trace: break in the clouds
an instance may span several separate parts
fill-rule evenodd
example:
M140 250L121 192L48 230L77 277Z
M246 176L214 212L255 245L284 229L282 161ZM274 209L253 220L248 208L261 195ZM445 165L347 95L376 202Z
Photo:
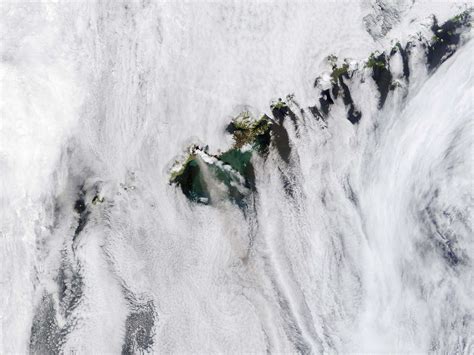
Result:
M469 3L410 1L312 2L288 1L223 2L185 1L144 1L21 2L4 3L1 8L0 235L1 353L124 353L467 353L474 352L472 270L473 141L472 10Z

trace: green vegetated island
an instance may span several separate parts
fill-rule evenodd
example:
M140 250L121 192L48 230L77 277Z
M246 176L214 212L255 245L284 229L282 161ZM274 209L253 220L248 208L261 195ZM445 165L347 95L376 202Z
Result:
M188 147L184 161L176 161L170 172L170 183L179 186L184 194L190 201L201 204L211 204L220 200L229 200L245 210L249 205L251 196L256 191L254 167L252 163L252 156L257 155L265 159L271 149L276 149L284 164L289 164L291 155L291 147L288 134L283 124L284 120L289 118L297 126L298 116L290 107L289 103L295 103L292 95L288 95L285 100L279 99L270 105L272 118L265 114L258 118L253 117L250 112L243 112L231 121L226 130L233 138L233 145L226 151L216 155L209 153L208 147L202 147L194 144ZM318 120L326 122L331 107L339 97L346 108L347 118L354 125L360 121L362 114L353 100L347 82L351 81L357 72L368 71L375 83L379 92L378 109L382 108L389 92L400 86L399 81L394 81L390 65L390 58L399 53L403 66L403 78L408 84L410 75L409 58L412 49L418 45L425 49L427 71L432 72L456 51L460 44L462 33L470 30L472 20L470 8L440 25L434 16L431 28L432 36L429 40L420 35L416 40L408 41L403 47L399 41L389 50L382 53L374 52L360 65L352 68L346 58L340 63L335 55L328 56L327 60L331 70L329 87L320 91L319 103L307 109ZM319 84L322 78L318 77L315 81L316 88ZM300 109L300 113L304 116L304 110Z

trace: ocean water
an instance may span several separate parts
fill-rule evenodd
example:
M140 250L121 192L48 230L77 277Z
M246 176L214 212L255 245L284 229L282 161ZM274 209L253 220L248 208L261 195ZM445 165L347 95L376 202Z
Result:
M413 1L170 1L3 2L1 6L0 167L0 353L393 353L469 353L473 352L472 225L473 187L473 47L470 18L456 28L435 28L433 24L460 24L459 13L472 14L469 3ZM212 203L204 204L188 199L178 185L170 183L171 167L183 159L190 144L206 146L208 154L218 156L234 144L225 127L243 110L273 119L272 141L266 155L252 154L255 183L248 205L235 204L220 181L206 174ZM286 114L280 123L270 105L281 97L295 117ZM337 56L338 68L347 63L348 72L333 80L329 55ZM368 64L371 53L384 54L385 62L374 66Z

